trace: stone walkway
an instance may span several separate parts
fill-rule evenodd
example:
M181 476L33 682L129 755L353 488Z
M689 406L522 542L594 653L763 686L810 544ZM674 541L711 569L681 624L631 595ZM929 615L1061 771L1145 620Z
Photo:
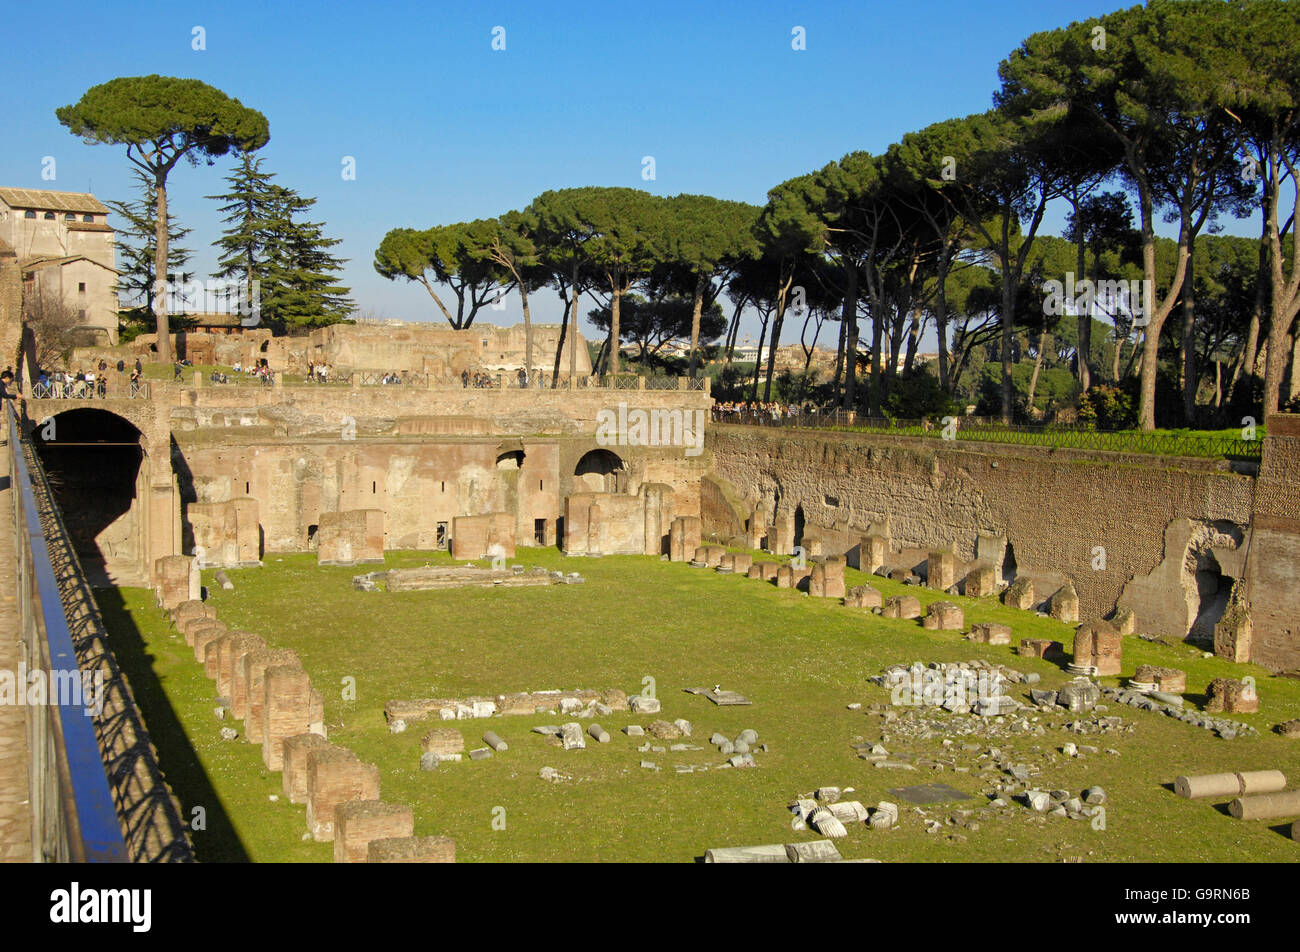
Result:
M26 707L19 705L0 705L0 863L32 862L31 823L28 783L28 754L26 736ZM14 495L5 476L0 491L0 670L17 673L21 650L16 592L15 555L13 532L13 513Z

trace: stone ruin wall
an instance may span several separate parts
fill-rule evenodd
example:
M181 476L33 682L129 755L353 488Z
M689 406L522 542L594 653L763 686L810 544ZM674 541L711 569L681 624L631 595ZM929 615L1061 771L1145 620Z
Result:
M1076 454L982 444L946 445L870 435L765 432L757 429L728 427L710 433L714 472L728 482L749 507L756 505L771 519L803 509L806 535L817 534L831 550L848 551L870 530L890 535L893 547L948 548L961 560L975 560L977 543L987 548L989 537L1006 536L1020 575L1073 582L1079 594L1081 617L1100 617L1112 612L1130 580L1147 576L1164 561L1166 530L1177 518L1234 529L1239 539L1250 524L1255 480L1229 471L1217 462L1128 457L1104 463ZM1161 631L1162 623L1176 625L1181 613L1152 610L1137 620L1142 631L1184 637L1188 630ZM735 511L707 493L702 513ZM1106 570L1092 570L1095 546L1105 547ZM735 519L725 518L715 526L725 532Z
M1250 657L1274 669L1300 670L1300 417L1293 415L1275 415L1267 418L1267 433L1256 495L1255 512L1247 560L1247 599L1250 609L1251 644Z
M513 517L517 544L535 545L536 520L544 520L548 545L557 540L568 494L590 489L573 475L584 454L602 448L594 438L597 413L617 398L649 407L707 404L707 394L654 391L631 395L610 391L544 392L410 391L405 388L300 388L249 392L209 388L176 392L170 419L175 445L172 455L185 511L193 504L220 504L247 497L257 500L263 551L307 551L323 513L377 509L385 513L385 549L433 549L441 522L450 536L454 518L504 511ZM619 492L636 501L647 483L668 487L672 513L698 513L703 457L686 457L682 448L608 446L623 461ZM193 551L193 520L186 516L182 551ZM636 502L637 514L633 528L644 533L644 503ZM353 438L343 436L350 417Z

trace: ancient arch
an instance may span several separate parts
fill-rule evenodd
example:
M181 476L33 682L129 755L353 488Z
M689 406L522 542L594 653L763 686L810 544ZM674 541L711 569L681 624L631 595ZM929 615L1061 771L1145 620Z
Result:
M624 460L616 454L607 449L600 448L589 451L580 458L574 472L574 487L576 491L619 493L625 491L629 474Z
M42 463L75 548L89 578L93 583L148 584L150 559L149 543L149 507L140 503L149 497L151 464L142 432L134 423L115 413L95 407L77 406L38 420L32 429L32 443ZM170 473L170 461L162 463Z

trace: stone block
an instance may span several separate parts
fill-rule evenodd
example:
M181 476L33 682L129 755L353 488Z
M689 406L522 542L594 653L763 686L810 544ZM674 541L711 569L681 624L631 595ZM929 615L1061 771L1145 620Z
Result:
M195 660L205 665L205 674L207 670L206 663L206 655L208 646L219 638L227 636L228 630L224 624L218 623L211 623L194 627L192 642Z
M702 523L699 517L691 516L679 516L673 520L670 526L670 560L674 562L687 562L691 561L702 540Z
M465 742L462 733L454 728L435 728L424 735L421 741L421 748L423 752L436 754L440 756L458 754L465 750Z
M937 601L929 604L926 615L921 622L924 628L936 630L953 630L960 631L964 626L964 612L957 604L946 601Z
M854 587L845 594L844 604L849 607L864 609L873 609L883 606L883 597L880 591L867 584L862 584Z
M1068 624L1077 624L1079 620L1079 597L1072 583L1068 582L1049 599L1048 614L1053 618Z
M283 793L291 803L300 804L307 802L308 792L307 767L308 757L313 751L322 750L331 746L323 737L313 733L303 733L285 739L283 743L282 784Z
M489 558L514 558L516 554L514 527L514 518L511 514L498 512L469 516L456 516L453 520L452 529L451 552L454 559L475 560Z
M873 572L887 561L889 550L887 538L881 535L868 535L861 538L858 548L858 563L856 567L861 571L869 573Z
M374 863L455 863L455 843L450 837L424 836L419 837L389 838L372 840L369 845L367 862Z
M965 578L963 594L969 597L986 597L996 595L998 586L998 573L993 565L986 563L978 563L969 570Z
M747 574L749 578L767 581L773 581L777 578L780 566L779 563L768 561L757 561L752 564Z
M697 550L697 561L703 561L709 568L717 568L721 563L722 558L726 553L725 547L719 545L706 545ZM703 555L702 559L699 558L701 551Z
M242 658L251 651L266 649L265 639L253 633L237 631L217 640L218 652L216 677L217 695L231 699L231 711L238 717L234 702L235 675Z
M800 582L811 575L811 570L808 566L798 567L792 564L781 564L778 569L776 577L776 584L778 588L798 588Z
M220 653L223 646L231 637L232 633L228 632L208 641L204 647L204 672L206 677L215 681L218 673Z
M1064 650L1063 643L1046 639L1035 639L1027 638L1021 640L1016 651L1021 657L1038 658L1048 660L1058 659L1064 656Z
M774 555L793 555L794 541L794 527L792 518L787 517L779 520L768 529L768 548Z
M307 673L297 664L279 664L265 669L262 717L262 751L264 765L271 770L281 770L283 761L283 742L286 738L309 731L310 725L309 717L311 686Z
M1012 632L1008 626L997 623L978 623L971 626L970 634L971 640L979 643L993 645L1010 645Z
M196 554L201 550L204 567L233 567L257 565L260 559L260 529L258 500L250 497L241 497L222 502L190 503L186 506L185 517L189 524Z
M384 544L384 512L377 509L364 509L338 512L322 512L319 517L318 530L316 535L318 564L347 565L383 562Z
M1112 625L1123 635L1135 634L1136 629L1136 617L1134 612L1129 609L1118 609L1114 614L1111 620Z
M1036 604L1033 582L1031 578L1022 575L1017 577L1009 586L1004 593L1003 600L1007 606L1023 610L1033 610Z
M946 591L955 585L955 561L953 553L945 551L936 550L929 553L927 561L927 587L940 591Z
M745 553L733 553L725 557L731 559L731 567L733 572L739 574L747 574L752 565L753 561L752 555Z
M335 835L335 811L338 806L351 801L378 800L380 792L379 770L375 765L362 762L352 751L333 746L310 751L307 757L307 825L313 839L319 842L331 842Z
M914 596L892 596L885 600L882 611L883 617L905 619L912 619L921 616L921 605L919 599Z
M801 541L801 544L806 558L820 558L825 555L826 549L825 542L821 537L805 534Z
M1257 713L1259 708L1258 697L1252 683L1230 678L1215 678L1207 688L1207 700L1203 709L1209 713Z
M214 617L203 616L189 618L178 625L178 629L183 635L187 645L193 647L195 634L199 629L211 626L216 628L223 634L228 631L228 627L223 623Z
M1066 682L1057 692L1057 704L1066 708L1072 712L1082 712L1090 710L1100 701L1100 687L1085 677Z
M262 649L249 652L239 662L231 696L233 716L244 719L246 739L251 743L261 744L263 736L263 715L265 696L265 672L267 668L276 665L301 665L296 653L287 649Z
M177 608L184 602L201 599L201 586L197 559L190 556L176 555L159 558L154 562L155 576L155 592L158 605L168 611Z
M1075 632L1073 648L1073 660L1075 665L1095 667L1098 676L1116 675L1120 673L1122 648L1122 635L1107 622L1100 620L1079 625Z
M1155 690L1165 693L1174 694L1183 694L1186 689L1186 673L1181 670L1168 667L1146 664L1137 667L1133 676L1134 681L1155 685Z
M844 563L838 559L828 559L823 562L815 564L812 568L809 578L809 596L841 599L845 596Z
M177 630L184 634L184 625L191 619L216 619L215 608L197 599L192 599L180 603L172 612L172 620Z
M389 803L379 800L355 800L339 804L334 811L334 861L354 863L367 861L370 843L375 840L404 838L413 836L414 821L412 808L403 804Z

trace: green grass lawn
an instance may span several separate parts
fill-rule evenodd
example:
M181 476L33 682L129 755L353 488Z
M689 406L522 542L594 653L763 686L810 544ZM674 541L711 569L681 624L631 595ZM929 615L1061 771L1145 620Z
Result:
M234 592L212 587L211 603L230 628L260 633L273 646L295 649L324 697L330 738L381 768L382 797L414 806L417 834L443 834L456 838L458 861L690 861L706 849L817 838L791 829L790 799L822 785L854 786L853 799L899 801L886 791L908 783L945 782L976 798L924 809L942 821L956 808L976 809L977 831L960 830L965 842L924 831L924 819L903 802L900 829L874 833L858 823L838 845L844 855L889 861L1296 861L1300 846L1277 832L1280 826L1233 820L1213 803L1178 799L1167 787L1177 774L1279 768L1291 774L1300 768L1300 744L1271 733L1272 724L1300 715L1300 681L1273 678L1257 667L1230 664L1187 647L1125 638L1124 673L1142 662L1187 670L1190 702L1214 676L1254 674L1261 699L1261 714L1240 717L1264 736L1227 741L1179 721L1112 703L1108 712L1137 726L1125 735L1072 734L1061 728L1071 715L1044 716L1045 737L1028 733L990 740L952 735L959 762L977 767L991 745L1043 768L1032 784L1077 791L1097 783L1110 793L1105 827L1051 817L1045 825L1018 803L1002 810L984 810L995 774L877 769L849 746L881 738L882 717L867 710L889 702L889 691L866 682L888 664L982 659L1037 673L1051 687L1068 678L1055 663L1020 658L1009 647L976 646L956 633L927 630L767 584L646 557L569 558L551 550L520 549L517 562L582 572L585 584L404 593L359 593L350 579L365 569L317 566L313 554L267 555L264 568L230 571ZM303 841L306 809L280 798L280 775L262 768L260 750L242 740L242 725L214 718L215 689L146 591L101 592L106 620L159 748L162 764L188 816L194 806L205 806L208 829L193 834L200 860L330 861L332 846ZM440 721L417 722L391 735L382 714L387 700L613 686L638 693L650 676L668 719L687 718L699 753L638 753L642 739L624 736L621 727L654 719L622 712L601 720L613 740L566 753L529 729L571 719L559 715L458 721L469 750L487 729L511 745L508 751L478 762L443 764L434 772L420 772L420 738ZM1015 636L1072 640L1068 626L1003 607L997 600L957 598L969 623L1001 620ZM713 769L725 760L707 741L715 730L734 738L744 727L756 730L770 750L757 755L757 769ZM753 701L750 707L720 707L682 690L719 684ZM942 730L928 741L885 740L890 751L923 757L942 753ZM387 568L451 562L441 553L388 553ZM1055 752L1067 741L1121 751L1069 759ZM872 577L886 596L907 590L925 602L947 596ZM539 768L551 765L572 778L563 784L539 780ZM934 712L943 724L964 725L979 719ZM678 774L673 764L711 764L709 771ZM342 699L346 679L356 679L356 701ZM220 727L241 729L241 739L222 742ZM638 766L646 758L664 768L656 773ZM848 571L850 587L868 578Z

